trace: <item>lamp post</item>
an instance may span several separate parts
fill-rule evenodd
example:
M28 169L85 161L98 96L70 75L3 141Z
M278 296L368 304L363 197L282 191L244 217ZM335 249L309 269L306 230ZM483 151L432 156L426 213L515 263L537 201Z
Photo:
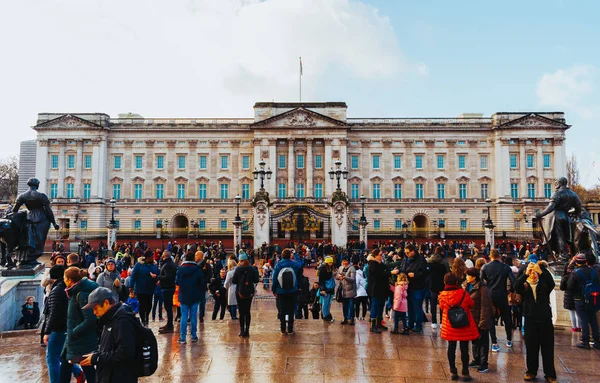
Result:
M241 202L241 198L239 194L235 196L236 212L236 216L233 223L234 225L234 237L233 239L234 243L234 247L236 250L236 257L238 252L241 247L241 237L242 235L241 230L242 222L241 218L239 214L239 210ZM262 187L262 177L261 179L261 189Z
M486 202L487 214L487 218L484 223L485 237L486 245L490 243L490 248L493 249L495 244L494 241L494 224L491 218L490 211L492 199L488 198L484 201Z
M360 198L362 209L362 213L359 221L360 233L360 241L364 243L365 247L365 250L368 249L367 239L367 228L368 222L365 215L365 211L366 197L362 194ZM339 184L338 187L339 189Z
M164 225L166 230L166 234L168 237L168 229L169 219L167 218L165 219L164 220Z
M264 192L264 182L265 176L268 180L271 179L272 173L271 169L269 167L266 171L265 169L265 165L266 165L265 161L261 159L259 163L259 168L261 168L257 170L256 167L253 172L254 178L255 180L259 178L260 178L261 183L260 184L260 190Z
M335 171L332 167L330 171L329 170L330 179L333 180L334 178L337 179L337 188L336 190L340 191L341 189L340 180L343 176L343 180L348 178L348 172L345 167L342 171L341 166L342 162L339 159L335 161L335 167L336 165Z
M113 246L117 239L117 225L114 214L115 209L116 205L116 199L113 198L109 201L111 210L111 218L109 222L107 236L107 244L108 248L112 253Z

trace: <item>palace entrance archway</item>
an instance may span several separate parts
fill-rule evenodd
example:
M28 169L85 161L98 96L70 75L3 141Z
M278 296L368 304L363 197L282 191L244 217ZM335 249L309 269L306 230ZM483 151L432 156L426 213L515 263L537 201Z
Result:
M273 214L271 217L271 237L282 239L286 238L296 242L308 241L312 239L327 239L331 237L330 222L330 217L327 213L319 211L308 205L297 205Z
M173 218L172 224L172 228L174 236L179 237L187 237L188 232L189 228L189 222L187 217L183 215L178 215Z
M415 237L422 238L427 237L429 234L429 221L427 216L420 214L418 215L417 215L413 218L414 232Z

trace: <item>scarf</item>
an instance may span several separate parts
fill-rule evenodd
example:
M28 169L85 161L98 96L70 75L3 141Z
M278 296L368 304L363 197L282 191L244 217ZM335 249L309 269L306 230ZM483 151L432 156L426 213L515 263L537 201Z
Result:
M530 278L528 278L527 281L529 284L531 288L533 294L534 300L535 302L537 299L537 291L538 281L535 282L535 283L530 280Z

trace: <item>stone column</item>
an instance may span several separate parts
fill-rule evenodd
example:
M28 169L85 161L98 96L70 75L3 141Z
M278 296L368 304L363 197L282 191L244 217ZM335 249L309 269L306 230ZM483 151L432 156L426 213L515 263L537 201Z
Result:
M536 197L540 198L544 198L544 174L543 151L543 146L542 139L537 139L536 142L537 151L536 172L538 180L537 183Z
M313 138L307 138L306 141L307 148L306 163L306 172L307 176L306 181L306 188L305 195L308 199L314 197L313 182L313 171L314 167L313 162L313 150L312 152Z
M288 147L289 145L288 154L288 161L287 165L288 171L288 192L287 190L288 197L292 198L295 197L295 164L294 139L288 139Z
M350 171L351 165L348 161L349 161L347 150L348 140L346 139L340 139L340 144L339 149L340 155L340 159L342 163L341 168ZM343 178L340 181L341 190L345 193L349 194L348 185L348 180Z
M111 251L113 244L116 242L117 238L117 228L114 228L109 225L108 229L107 238L107 244L109 251Z
M65 159L65 150L66 140L60 139L58 141L60 146L59 157L58 181L58 198L65 198L65 187L64 183L65 175L65 170L67 165ZM106 166L106 164L103 165Z
M48 140L42 139L37 141L36 160L36 165L35 176L39 179L40 183L39 190L45 193L49 196L49 190L46 189L46 185L48 180Z
M253 210L254 216L254 248L260 248L263 243L270 244L270 210L267 201L261 200L256 201L258 198L258 192L255 198L255 206Z
M553 142L554 144L554 162L553 171L554 179L561 177L567 177L566 162L566 156L565 151L564 140L561 136L560 138L554 138Z
M368 223L365 219L365 221L359 222L359 231L360 241L365 243L365 249L368 249L368 234L367 227Z
M485 242L487 246L487 242L488 243L490 244L492 249L495 248L494 230L494 226L493 224L491 225L486 225L485 228Z
M239 180L239 175L241 164L241 158L239 154L240 150L240 140L231 140L230 143L232 147L230 159L231 173L230 197L232 198L237 195L241 195L241 184Z
M359 164L359 170L361 177L361 185L359 189L359 198L361 194L368 198L372 198L372 194L370 192L370 178L369 178L371 166L370 152L369 150L370 144L370 140L361 140L361 154ZM329 167L326 167L327 171L329 170ZM327 180L329 176L326 174Z
M261 155L261 139L252 139L254 154L253 158L254 162L251 166L253 170L259 170L259 168L258 164L262 158ZM260 179L258 178L259 179L254 179L254 184L253 189L256 193L260 188Z
M276 150L277 140L275 139L268 139L268 160L266 160L266 168L271 170L273 173L271 180L265 180L265 185L266 191L270 193L274 198L277 196L277 183L276 179L277 165L277 154Z
M238 221L234 220L233 225L234 223L233 239L233 243L235 249L236 245L239 249L241 249L242 243L242 220Z
M526 139L519 139L519 167L520 183L519 190L521 198L527 198L527 185L526 176L527 172L526 161L526 153L525 151Z

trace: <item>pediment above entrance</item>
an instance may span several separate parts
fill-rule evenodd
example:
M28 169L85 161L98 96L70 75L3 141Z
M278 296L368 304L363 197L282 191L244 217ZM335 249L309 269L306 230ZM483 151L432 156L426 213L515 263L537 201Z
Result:
M571 126L560 121L554 120L535 113L531 113L516 119L512 120L500 125L495 129L567 129Z
M256 123L251 126L257 128L335 128L346 127L347 123L321 114L305 108L299 107Z
M42 123L35 126L34 127L35 130L50 130L54 129L69 130L103 130L107 129L106 127L71 114L66 114L56 118Z

